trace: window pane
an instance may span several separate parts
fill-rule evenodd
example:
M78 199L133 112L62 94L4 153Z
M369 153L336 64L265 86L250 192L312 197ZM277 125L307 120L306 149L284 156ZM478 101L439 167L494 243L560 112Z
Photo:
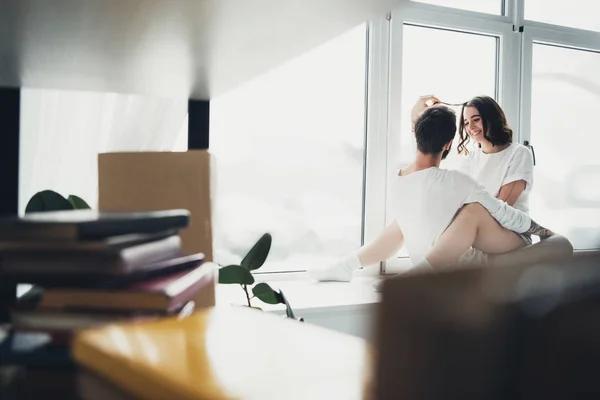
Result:
M600 109L600 54L544 45L534 44L533 53L533 62L531 134L536 156L534 175L535 184L530 198L531 212L533 218L568 237L577 249L600 248L600 161L597 156L600 143L599 129L595 117Z
M219 264L238 263L258 238L265 232L273 234L273 245L265 266L258 271L303 270L318 258L337 257L357 248L361 245L363 160L365 133L365 90L366 24L361 26L271 71L263 76L211 101L211 151L217 159L217 183L214 218L215 232L215 259Z
M597 0L525 0L525 18L531 20L588 30L600 31L600 19L598 18L599 4Z
M402 112L401 117L403 121L400 150L398 159L400 163L411 162L416 152L416 144L411 130L410 111L417 98L422 95L434 94L444 101L450 103L462 103L477 95L486 95L494 97L496 90L497 38L493 37L436 29L405 25L403 43ZM453 150L444 163L447 169L455 165L458 155ZM453 109L459 114L460 106Z
M394 158L401 164L412 162L416 151L416 143L411 129L410 110L419 96L433 93L443 101L450 103L462 103L477 95L486 95L493 96L496 90L497 38L479 35L405 25L404 30L403 45L402 110L401 114L402 128L398 155ZM445 169L455 167L459 157L456 152L458 140L457 139L450 154L442 164ZM460 107L455 107L455 110L459 116ZM405 254L403 249L401 255Z
M501 15L503 12L503 0L412 0L418 2L466 10L491 14Z

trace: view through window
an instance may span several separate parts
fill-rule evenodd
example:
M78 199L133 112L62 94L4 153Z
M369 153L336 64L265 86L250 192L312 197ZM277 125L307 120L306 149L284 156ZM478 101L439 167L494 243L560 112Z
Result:
M600 54L591 52L538 44L533 44L531 141L534 146L537 164L534 169L535 184L530 198L532 218L569 237L576 249L591 249L600 247L600 164L597 153L600 142L599 129L593 117L600 109Z
M337 258L361 246L365 123L366 23L324 44L242 86L211 100L211 151L217 160L215 209L213 214L215 261L223 265L238 263L259 237L267 231L273 235L273 245L266 263L258 272L304 270L312 264Z

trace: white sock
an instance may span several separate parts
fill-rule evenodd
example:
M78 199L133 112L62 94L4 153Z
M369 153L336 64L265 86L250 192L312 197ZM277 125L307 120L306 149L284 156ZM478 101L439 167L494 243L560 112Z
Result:
M353 271L361 267L357 254L353 254L341 259L334 263L324 267L315 268L308 271L309 275L313 278L319 281L338 281L347 282L351 281L353 275Z

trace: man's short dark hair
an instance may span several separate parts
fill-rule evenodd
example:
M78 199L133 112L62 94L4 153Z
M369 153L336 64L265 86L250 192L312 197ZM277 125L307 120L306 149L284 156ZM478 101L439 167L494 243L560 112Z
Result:
M447 107L442 105L436 105L425 110L416 121L414 129L418 150L425 154L438 154L443 151L443 147L455 137L457 128L456 123L456 115L454 111Z

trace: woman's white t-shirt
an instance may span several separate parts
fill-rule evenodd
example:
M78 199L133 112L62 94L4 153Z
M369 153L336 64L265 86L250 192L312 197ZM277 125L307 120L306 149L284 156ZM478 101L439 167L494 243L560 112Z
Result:
M513 207L525 212L529 213L529 197L533 184L533 160L531 152L528 148L518 143L513 143L500 152L487 154L479 148L465 156L458 168L458 170L465 173L470 176L486 188L487 191L494 196L497 196L502 186L515 181L524 180L526 183L526 188L516 201Z

